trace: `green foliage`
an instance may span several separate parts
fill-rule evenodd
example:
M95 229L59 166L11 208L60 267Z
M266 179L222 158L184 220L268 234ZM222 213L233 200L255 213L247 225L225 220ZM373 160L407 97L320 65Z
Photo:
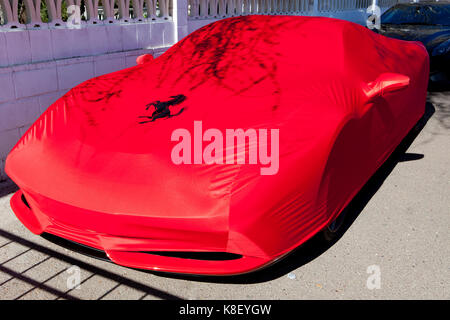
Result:
M49 19L47 9L46 3L43 0L41 3L40 13L42 21L42 22L47 23L48 23Z
M25 4L24 0L18 0L18 12L19 22L23 24L27 23L26 22L26 11ZM47 23L49 22L49 18L46 1L42 0L41 2L40 11L41 18L43 23ZM66 1L62 1L61 8L62 14L61 16L63 21L67 21L69 14L68 16L67 9L68 5ZM83 0L81 2L81 12L82 16L85 10L85 1Z

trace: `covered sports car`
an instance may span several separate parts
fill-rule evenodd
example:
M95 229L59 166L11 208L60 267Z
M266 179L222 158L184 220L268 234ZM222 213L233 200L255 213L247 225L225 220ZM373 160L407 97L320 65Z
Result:
M104 252L111 261L124 266L179 273L224 275L245 273L269 265L322 230L334 231L329 227L359 190L382 164L424 113L429 69L428 54L422 44L388 38L353 23L327 18L284 16L248 16L222 20L206 26L183 39L158 58L140 57L137 66L89 80L77 86L48 108L19 141L7 158L6 171L21 189L11 199L11 205L18 218L35 234L49 233Z

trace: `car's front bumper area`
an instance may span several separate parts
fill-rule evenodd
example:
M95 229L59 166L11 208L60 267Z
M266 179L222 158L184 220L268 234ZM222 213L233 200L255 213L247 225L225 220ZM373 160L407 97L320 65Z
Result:
M11 206L18 219L32 232L36 234L48 233L67 240L105 252L106 256L114 263L128 267L164 272L204 275L234 275L246 273L259 269L273 262L276 259L260 256L249 256L239 252L228 252L226 244L221 245L223 235L210 235L200 234L198 238L187 235L185 240L168 237L135 237L99 232L85 226L81 228L61 220L56 217L45 212L39 207L33 198L28 196L24 191L18 190L11 199ZM105 220L105 216L97 216L93 213L89 212L91 222ZM77 221L76 213L67 211L64 216ZM117 216L111 213L111 221L102 221L105 225L115 223Z

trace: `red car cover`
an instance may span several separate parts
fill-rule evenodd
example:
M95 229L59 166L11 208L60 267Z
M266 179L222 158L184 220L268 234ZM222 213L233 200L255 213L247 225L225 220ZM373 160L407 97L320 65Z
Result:
M47 109L19 141L7 158L6 173L21 187L10 203L18 218L35 234L50 233L104 251L112 261L125 266L173 272L207 274L239 274L265 266L292 250L328 225L343 209L397 146L424 113L429 67L427 52L421 44L391 39L349 22L327 18L288 16L247 16L221 20L192 33L156 59L141 57L136 66L89 80L75 87ZM227 143L228 133L237 129L258 134L258 139L237 141L235 146ZM216 147L207 160L205 156L214 139Z

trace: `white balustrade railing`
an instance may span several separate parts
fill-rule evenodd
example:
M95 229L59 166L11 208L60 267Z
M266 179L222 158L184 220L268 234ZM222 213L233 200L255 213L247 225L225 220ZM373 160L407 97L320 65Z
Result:
M151 21L160 19L167 20L172 16L172 0L84 0L84 11L82 15L82 24L91 24L125 22L136 22ZM72 12L63 12L73 5L80 7L82 4L80 0L0 0L0 26L3 28L26 28L41 27L47 24L51 26L64 26L63 17ZM43 22L41 17L42 11L45 11L48 21Z
M40 27L46 24L53 26L63 26L66 15L63 11L72 4L78 6L83 5L82 24L97 24L123 22L135 22L154 21L159 19L168 20L172 15L172 2L181 0L83 0L83 4L80 0L0 0L0 27L5 28L19 28ZM188 2L188 10L187 14L189 19L218 19L235 16L253 14L269 14L273 15L286 14L297 14L322 15L327 13L340 12L360 9L364 10L375 2L372 0L182 0ZM378 0L377 4L384 9L403 1L399 0ZM46 12L48 21L43 22L41 18L42 11ZM42 2L46 6L41 6Z
M251 14L298 14L308 12L313 3L309 0L189 0L189 5L188 14L191 19L216 19L235 16Z
M235 16L251 14L270 14L274 15L291 14L302 14L319 15L329 12L339 12L362 9L366 9L375 2L372 0L188 0L188 15L189 19L218 19ZM385 9L403 1L399 0L378 0L377 5Z
M317 10L320 12L327 12L340 11L360 9L366 9L373 4L374 0L318 0L318 6ZM402 1L394 0L378 0L377 5L382 8L388 8Z

